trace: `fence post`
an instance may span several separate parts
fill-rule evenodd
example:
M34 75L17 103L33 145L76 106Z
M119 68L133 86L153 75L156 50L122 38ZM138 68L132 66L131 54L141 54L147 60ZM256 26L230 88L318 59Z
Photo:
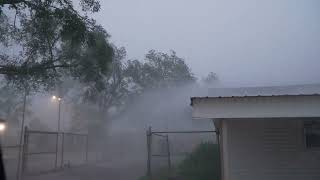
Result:
M169 177L171 173L171 156L170 158L171 154L170 156L170 150L169 137L170 136L166 135L167 149L167 154L168 158L167 156L168 160L168 173Z
M220 139L220 133L219 128L216 128L216 134L218 153L219 160L217 161L219 161L218 164L218 169L219 167L218 172L219 170L218 175L218 179L221 179L222 177L222 162L221 153L221 149L220 144L221 146Z
M28 148L29 134L27 126L25 126L24 135L24 141L22 151L22 173L23 175L26 171L27 167L26 168L27 164Z
M147 176L149 180L152 180L151 167L151 159L152 153L151 155L151 150L152 144L151 146L152 141L151 143L152 139L152 132L151 127L149 127L146 133L147 139L147 156L148 154L147 159Z
M27 95L28 93L26 88L25 91L23 103L23 105L22 120L21 124L19 144L19 151L18 158L17 169L16 176L17 180L20 180L21 178L22 168L21 166L23 157L21 156L23 156L22 152L23 154L24 138L23 140L24 135L24 131L25 125L24 126L25 120L25 111L26 107Z
M57 169L58 157L58 143L59 145L58 141L59 137L59 133L57 133L56 136L56 147L55 154L56 152L55 161L55 169Z
M63 131L62 133L62 143L61 152L62 150L61 155L61 162L60 167L63 168L64 158L64 142L65 138L64 140L65 133Z
M89 137L87 133L86 138L86 151L85 149L86 153L85 155L86 161L87 164L88 162L88 157L89 145L89 141L88 137Z

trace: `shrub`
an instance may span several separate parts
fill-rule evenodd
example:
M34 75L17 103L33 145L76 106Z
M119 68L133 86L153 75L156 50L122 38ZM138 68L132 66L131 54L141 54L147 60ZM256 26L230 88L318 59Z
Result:
M181 179L188 180L218 180L219 174L219 154L218 145L212 143L206 142L207 143L202 143L189 155L184 159L178 167L177 173L178 177L181 177Z
M176 168L172 169L171 176L176 178L171 179L188 180L218 180L219 176L219 152L218 145L209 142L205 142L197 146L195 150L186 157ZM158 180L168 180L168 172L166 168L164 169L159 169L159 171L153 173L153 179ZM143 177L138 180L147 180L147 177Z

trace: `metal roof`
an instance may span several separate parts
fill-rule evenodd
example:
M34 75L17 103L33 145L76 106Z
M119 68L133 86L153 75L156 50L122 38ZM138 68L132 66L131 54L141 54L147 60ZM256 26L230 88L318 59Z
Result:
M208 96L204 97L191 97L191 106L192 104L194 99L215 98L225 98L246 97L259 97L280 96L312 96L316 95L319 96L320 94L320 84L309 84L305 85L301 85L279 86L274 86L256 87L252 87L230 88L213 88L209 89L209 91Z
M309 84L307 85L301 85L279 86L275 86L257 87L253 87L231 88L213 88L209 89L208 97L230 97L235 96L239 97L246 96L273 96L294 95L313 95L320 94L320 84Z

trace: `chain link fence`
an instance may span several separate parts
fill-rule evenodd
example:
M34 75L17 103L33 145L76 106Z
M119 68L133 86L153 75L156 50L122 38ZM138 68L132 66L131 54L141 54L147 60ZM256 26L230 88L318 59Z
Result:
M73 133L67 132L39 131L31 130L25 127L23 133L23 141L21 145L9 145L9 143L2 144L3 159L6 171L7 177L10 180L17 179L21 179L22 176L35 175L59 170L73 166L82 165L88 163L89 149L89 141L88 134ZM96 153L90 155L94 156Z
M51 171L60 169L65 167L69 167L73 165L78 165L86 163L88 159L88 134L82 134L62 132L38 131L28 130L26 127L24 135L24 142L22 154L22 174L26 175L31 174L43 173Z

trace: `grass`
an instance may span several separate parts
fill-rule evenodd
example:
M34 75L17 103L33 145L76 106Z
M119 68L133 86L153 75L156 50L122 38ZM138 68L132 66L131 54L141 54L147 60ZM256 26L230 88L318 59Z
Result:
M219 170L219 155L218 146L212 143L206 142L207 143L202 143L196 147L196 149L190 154L179 164L172 171L170 177L176 177L176 179L191 180L218 180ZM156 172L153 172L153 180L168 180L169 176L168 171L165 167L164 169L160 169ZM143 177L138 180L148 180L148 177Z

